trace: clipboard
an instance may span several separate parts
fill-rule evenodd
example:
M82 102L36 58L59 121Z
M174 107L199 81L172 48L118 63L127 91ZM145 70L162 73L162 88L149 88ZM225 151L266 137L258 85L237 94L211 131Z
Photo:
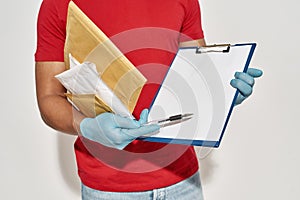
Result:
M194 113L193 118L182 122L161 128L159 132L153 135L137 138L145 141L181 144L219 148L234 107L235 98L237 98L238 92L235 88L231 87L230 83L236 71L247 71L249 65L256 47L256 43L232 44L213 45L202 47L185 47L179 49L152 103L149 114L149 121L165 118L174 115L183 113Z

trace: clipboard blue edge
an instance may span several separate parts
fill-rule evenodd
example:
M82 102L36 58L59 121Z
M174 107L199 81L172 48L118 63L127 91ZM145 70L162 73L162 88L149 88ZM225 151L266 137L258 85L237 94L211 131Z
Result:
M232 102L228 115L227 115L225 123L223 127L222 132L218 141L198 140L178 139L170 138L150 137L142 137L136 138L139 140L151 142L158 142L176 144L190 145L195 146L212 147L217 148L219 147L224 135L227 126L234 107L234 102L235 102L238 95L238 90L236 90L235 95ZM256 43L244 43L240 44L235 44L230 46L245 46L250 45L251 47L246 63L244 67L243 72L247 71L254 53L255 49L257 45ZM169 67L169 68L153 100L149 109L150 111L160 90L164 82L171 67ZM178 49L178 51L181 49L193 49L198 47L183 47ZM174 58L170 66L172 66L176 56L174 56Z
M233 111L234 105L239 92L236 89L235 95L232 102L230 109L228 114L224 125L223 128L222 132L219 139L218 146L217 146L218 148L223 138L225 131L226 128L228 124L229 120L230 117ZM254 51L257 45L256 43L247 43L243 44L236 44L232 46L243 46L250 45L251 47L246 63L244 67L243 72L245 72L247 71L249 66L254 53Z

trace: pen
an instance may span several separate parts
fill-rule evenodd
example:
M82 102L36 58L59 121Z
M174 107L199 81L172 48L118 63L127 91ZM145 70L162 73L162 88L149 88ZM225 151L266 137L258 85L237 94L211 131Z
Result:
M180 114L174 115L164 119L150 121L144 124L145 125L156 124L161 125L165 123L172 122L178 121L176 122L178 122L187 120L192 118L193 113L187 113L185 114Z

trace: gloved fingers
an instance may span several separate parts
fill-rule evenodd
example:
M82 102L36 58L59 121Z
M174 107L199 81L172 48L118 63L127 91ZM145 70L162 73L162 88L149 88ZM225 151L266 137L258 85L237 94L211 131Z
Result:
M132 129L126 129L128 130L123 129L124 133L128 134L129 135L135 139L135 138L145 135L157 132L158 130L159 132L160 126L156 124L150 124L152 125L147 125L139 127L140 128Z
M80 127L80 132L82 135L86 134L87 131L86 131L89 127L93 120L94 119L89 118L85 118L81 121L80 125L79 129Z
M250 94L251 96L252 91L252 87L245 82L239 79L232 79L230 83L232 87L233 87L239 90L239 91L243 96L248 97Z
M147 109L145 109L141 112L139 121L141 125L145 124L148 120L148 118L149 110Z
M240 93L239 93L236 99L235 104L236 105L238 105L242 103L246 98L245 96L244 96Z
M257 78L263 75L263 71L260 70L255 68L248 68L247 73L248 74L253 77L256 78Z
M121 117L123 116L113 114L111 117L111 123L113 123L114 124L116 128L133 129L139 128L140 126L140 122L133 119L132 119L125 117Z
M248 85L253 86L255 82L254 78L248 74L243 72L236 72L235 75L234 75L236 79L239 79L247 83Z

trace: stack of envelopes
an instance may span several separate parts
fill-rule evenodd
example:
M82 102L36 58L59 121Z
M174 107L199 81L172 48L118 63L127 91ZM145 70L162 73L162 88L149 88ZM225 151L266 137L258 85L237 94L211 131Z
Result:
M142 89L147 80L114 44L71 0L69 4L67 20L65 48L64 50L65 56L65 63L68 70L70 67L69 55L72 55L79 63L88 62L95 64L100 78L112 91L126 107L131 114L134 109ZM88 116L94 116L103 112L111 111L111 108L108 107L109 103L104 101L97 94L80 94L68 93L67 96L76 106L81 111Z

